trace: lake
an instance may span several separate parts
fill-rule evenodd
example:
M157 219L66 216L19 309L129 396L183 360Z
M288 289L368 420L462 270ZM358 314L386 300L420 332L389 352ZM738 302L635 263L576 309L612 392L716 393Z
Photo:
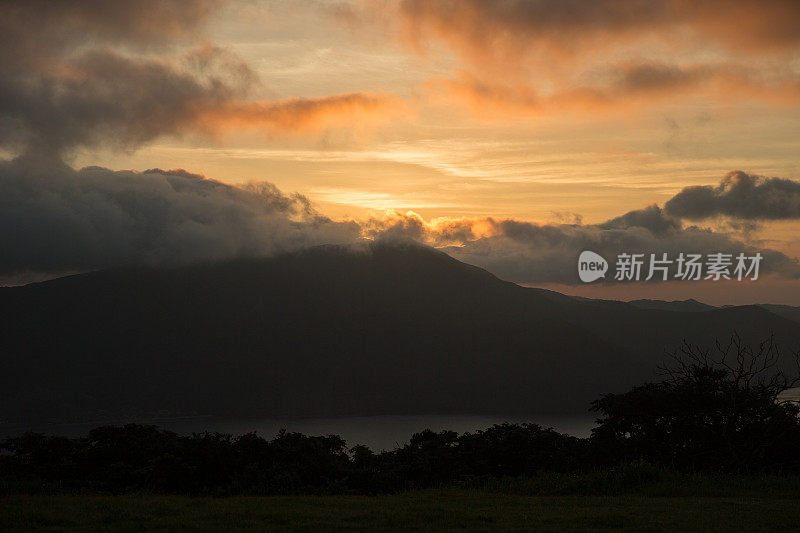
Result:
M344 438L349 446L363 444L375 451L391 450L408 442L412 435L425 429L436 431L451 430L460 433L482 429L504 422L516 423L533 422L545 427L552 427L557 431L579 437L588 437L594 424L594 416L588 413L584 415L534 415L530 416L462 415L372 416L337 418L273 419L258 418L244 419L231 419L206 417L198 418L127 420L115 422L121 424L132 422L151 424L185 435L204 431L226 433L238 435L254 431L264 438L272 438L282 429L312 436L335 434ZM110 422L96 423L35 425L32 429L38 432L72 437L85 436L90 429ZM18 435L27 428L0 426L0 436Z

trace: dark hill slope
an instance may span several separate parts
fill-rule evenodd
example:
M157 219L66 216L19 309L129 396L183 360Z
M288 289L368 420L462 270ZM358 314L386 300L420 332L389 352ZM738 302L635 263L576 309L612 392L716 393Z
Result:
M666 346L675 346L682 337L728 335L732 326L759 337L772 329L787 340L797 333L797 326L759 308L736 308L694 314L642 309L618 302L580 302L557 293L521 288L434 250L413 246L378 245L358 251L328 246L276 257L167 269L119 269L69 277L23 287L0 289L0 365L0 419L12 421L97 419L103 417L204 414L240 416L321 416L408 413L527 413L582 410L601 392L619 390L650 377Z

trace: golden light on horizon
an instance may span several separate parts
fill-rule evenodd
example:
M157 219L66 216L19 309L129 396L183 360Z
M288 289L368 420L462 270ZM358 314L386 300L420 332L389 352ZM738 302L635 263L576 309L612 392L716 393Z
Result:
M789 19L798 14L792 5L779 2L756 8L749 0L703 5L663 0L651 9L611 2L602 4L603 17L562 4L516 2L500 3L401 0L386 2L246 3L233 0L216 10L188 12L186 26L168 24L158 33L139 27L124 51L112 42L102 54L61 58L51 49L35 66L65 88L86 78L112 95L117 84L106 73L131 77L130 88L143 76L162 76L160 84L144 84L165 92L154 97L145 89L98 108L123 112L122 119L103 117L85 126L85 136L62 151L70 165L136 169L185 169L234 186L267 180L286 194L306 197L317 214L342 223L388 224L402 218L435 245L453 228L466 228L475 241L504 238L501 221L546 227L559 225L597 227L631 212L662 206L688 186L717 187L733 169L755 176L800 180L800 37ZM798 216L761 216L744 220L715 214L679 223L797 257ZM114 143L97 136L107 125ZM48 142L60 142L58 130Z

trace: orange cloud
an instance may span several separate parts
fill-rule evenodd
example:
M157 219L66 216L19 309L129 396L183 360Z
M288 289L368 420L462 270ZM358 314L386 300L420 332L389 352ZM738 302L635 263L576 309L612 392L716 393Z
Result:
M623 67L611 75L612 80L604 85L594 85L558 87L550 92L544 92L527 83L499 83L487 81L463 71L454 78L438 78L429 81L425 86L434 101L447 102L458 101L467 105L476 115L486 118L514 115L541 115L557 112L593 112L597 113L624 112L679 98L705 96L720 100L745 98L785 105L800 105L800 78L781 78L768 80L741 69L699 65L682 68L675 66L645 63Z
M334 95L320 98L294 98L276 101L230 102L204 111L201 115L201 122L213 131L226 130L237 128L253 128L276 132L302 132L317 131L331 127L373 125L396 117L405 109L402 100L395 94L373 92L359 92Z
M387 210L387 211L358 222L363 236L370 239L384 239L413 240L433 246L461 246L480 238L496 236L502 233L501 225L513 219L498 220L491 217L478 218L460 217L439 217L427 221L414 211Z
M519 0L488 2L480 0L404 0L399 4L398 15L405 39L422 51L432 39L444 43L464 59L476 65L489 61L517 63L520 56L542 56L564 59L577 57L655 37L674 45L718 46L738 52L795 51L800 42L800 4L795 0L708 0L701 2L690 0L565 0L558 2Z
M499 2L476 0L402 0L394 4L374 3L368 14L382 13L381 20L396 20L401 41L423 56L444 48L455 56L457 74L449 79L433 79L428 85L435 95L462 100L481 115L503 112L536 114L567 110L617 112L679 97L708 96L718 99L751 99L797 105L800 86L800 74L791 61L800 50L800 3L796 0L614 0L563 0L555 3L535 0L510 0Z

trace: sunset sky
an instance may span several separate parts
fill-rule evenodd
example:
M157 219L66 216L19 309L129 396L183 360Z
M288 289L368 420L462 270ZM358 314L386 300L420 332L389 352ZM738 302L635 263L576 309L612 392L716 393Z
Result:
M155 2L77 2L37 15L35 2L6 5L0 34L0 145L6 160L0 170L0 221L4 226L0 277L10 282L110 266L135 259L215 258L283 250L293 246L374 238L409 238L432 245L511 281L600 298L695 298L712 303L800 303L800 3L793 1L602 0L598 1L437 1ZM758 282L578 283L574 264L581 249L595 249L609 257L620 251L665 252L765 251L764 276ZM255 207L259 198L268 204L266 216ZM179 174L149 169L186 169ZM226 204L212 203L222 193Z

